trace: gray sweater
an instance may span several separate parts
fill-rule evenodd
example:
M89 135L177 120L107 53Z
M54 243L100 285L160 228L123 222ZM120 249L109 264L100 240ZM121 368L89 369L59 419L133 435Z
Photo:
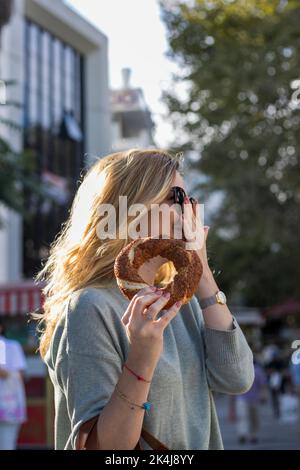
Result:
M154 405L144 417L143 427L151 433L172 450L222 449L223 447L212 391L233 394L240 394L247 391L252 385L254 377L253 358L252 353L237 322L233 318L233 330L221 331L208 328L204 325L202 313L197 299L194 295L190 302L182 307L177 315L166 328L164 334L164 349L155 370L147 399ZM126 359L130 345L121 318L129 302L120 292L117 286L114 282L110 287L100 288L88 287L74 292L65 306L62 316L55 330L48 353L45 358L55 390L55 449L74 449L78 431L82 423L98 415L107 403L122 372L122 366ZM151 448L142 439L143 449Z

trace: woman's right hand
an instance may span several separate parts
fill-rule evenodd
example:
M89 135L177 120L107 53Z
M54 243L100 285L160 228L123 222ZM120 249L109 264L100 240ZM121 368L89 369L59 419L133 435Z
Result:
M172 306L158 319L155 318L168 302L170 295L165 296L162 290L154 287L149 286L139 291L131 300L122 318L122 322L126 328L127 335L130 343L130 352L129 356L132 363L155 368L158 361L163 350L163 333L165 329L178 312L182 302L176 303ZM147 318L151 316L153 320Z

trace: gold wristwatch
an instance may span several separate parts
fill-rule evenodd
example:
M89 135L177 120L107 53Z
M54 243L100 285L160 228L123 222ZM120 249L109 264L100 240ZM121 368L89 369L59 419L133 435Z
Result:
M217 304L225 305L227 302L226 296L223 291L219 291L214 294L214 295L201 300L200 301L200 305L201 309L203 309L207 307L212 305Z

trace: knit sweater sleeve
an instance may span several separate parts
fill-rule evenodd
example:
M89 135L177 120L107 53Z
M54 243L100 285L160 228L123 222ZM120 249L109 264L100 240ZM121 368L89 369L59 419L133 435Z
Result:
M56 371L66 399L67 408L71 426L69 438L69 442L72 449L77 449L79 441L86 439L88 435L80 434L81 426L85 423L99 415L109 400L122 371L122 365L123 359L119 350L119 345L114 340L105 320L115 321L105 301L104 292L103 296L92 289L83 289L79 295L73 295L69 304L65 331L66 339L66 350L64 356L64 360L57 365ZM81 443L84 448L84 442Z
M254 375L253 354L241 329L235 317L233 317L233 324L231 330L219 330L210 328L205 325L202 312L197 298L194 295L192 306L195 313L197 315L204 345L207 376L208 383L212 391L230 394L241 394L247 392L252 386L254 379Z

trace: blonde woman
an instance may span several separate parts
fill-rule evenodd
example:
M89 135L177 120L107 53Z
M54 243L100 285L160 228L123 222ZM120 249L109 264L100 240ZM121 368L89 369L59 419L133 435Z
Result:
M174 305L169 309L163 309L169 299L162 295L159 283L169 281L174 274L171 264L159 257L153 259L139 272L150 287L142 288L130 302L120 293L114 278L113 267L116 256L131 239L120 238L104 239L98 236L100 204L112 204L116 211L118 228L130 223L130 217L120 218L119 196L126 196L128 205L141 203L150 208L151 204L174 203L174 187L185 189L180 164L177 158L162 150L144 150L133 149L128 151L112 154L100 159L89 169L76 194L68 220L52 246L49 258L36 279L46 280L43 325L45 326L40 345L41 353L48 367L55 391L55 449L83 449L118 450L135 449L143 428L169 449L223 449L212 391L236 394L246 392L253 383L253 358L243 333L224 302L220 304L213 300L219 290L208 264L205 243L198 251L204 270L196 294L187 305ZM151 449L150 442L141 438L142 449ZM203 311L198 303L203 302Z

